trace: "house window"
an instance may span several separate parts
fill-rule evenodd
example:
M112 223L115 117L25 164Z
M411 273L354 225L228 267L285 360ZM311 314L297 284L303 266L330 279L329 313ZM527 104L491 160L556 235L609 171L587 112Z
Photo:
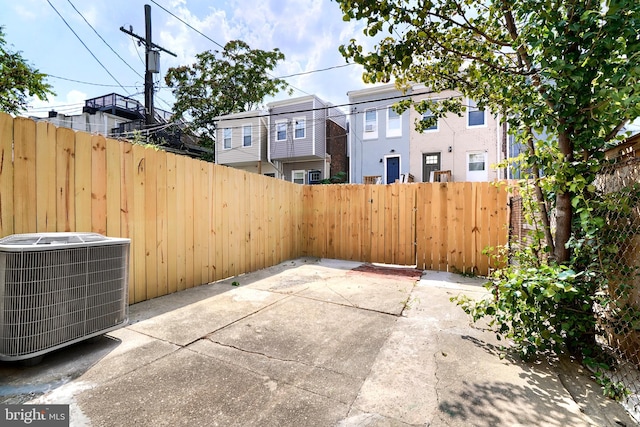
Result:
M305 127L306 122L304 118L303 118L294 119L295 128L294 131L294 139L300 139L305 138L306 134L306 125Z
M401 136L401 117L390 105L387 109L387 131L386 133L387 137L394 137Z
M292 182L295 183L300 184L304 184L305 182L305 171L303 170L295 170L293 171L292 172Z
M283 121L284 122L277 122L276 125L276 141L285 141L287 138L287 123Z
M469 153L468 162L468 169L470 172L485 171L485 153Z
M438 119L429 109L422 114L422 121L432 121L433 124L428 127L425 127L423 131L433 131L438 130Z
M366 109L364 115L364 138L377 138L377 113L376 109Z
M230 128L224 128L223 131L223 148L226 149L231 149L231 143L232 129Z
M321 174L320 171L315 170L313 171L309 171L308 176L308 180L309 184L316 184L320 182L320 178Z
M252 144L252 126L250 125L247 125L243 126L243 146L246 147L250 147Z
M485 110L478 107L475 101L468 99L468 127L482 126L486 125L485 124Z

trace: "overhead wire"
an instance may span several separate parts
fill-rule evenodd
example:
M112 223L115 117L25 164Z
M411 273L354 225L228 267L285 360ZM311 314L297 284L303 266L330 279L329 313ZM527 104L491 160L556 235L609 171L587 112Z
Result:
M122 62L141 78L145 78L135 69L115 51L111 46L97 31L89 22L84 16L75 6L71 1L72 0L67 0L72 7L80 16L85 22L94 32L105 44Z
M87 50L91 55L109 75L125 92L129 95L124 87L111 73L108 69L95 55L78 34L77 34L66 20L49 0L47 2L69 29L76 37Z
M196 32L211 42L223 49L225 48L223 45L213 39L197 29L191 25L181 18L176 15L154 0L149 0L170 15L177 19L185 25L192 30ZM291 88L307 95L311 95L309 93L292 85L288 83ZM272 78L278 78L269 73L265 73Z
M128 85L124 86L120 85L105 84L97 83L90 82L67 78L49 74L47 74L47 77L68 81L76 83L94 86L101 87L117 87L132 88L136 89L140 86L132 85Z

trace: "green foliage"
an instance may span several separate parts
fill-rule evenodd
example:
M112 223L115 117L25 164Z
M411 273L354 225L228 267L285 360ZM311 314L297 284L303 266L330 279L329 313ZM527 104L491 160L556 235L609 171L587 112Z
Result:
M576 272L567 266L551 262L541 261L534 247L527 247L518 253L515 262L493 273L491 280L486 286L492 297L477 301L462 295L452 299L476 321L484 317L490 317L489 324L496 329L499 339L510 339L523 359L529 360L542 353L558 353L563 351L565 345L574 345L579 347L589 344L583 340L595 330L595 318L592 311L594 296L584 272Z
M622 381L613 381L608 374L611 368L607 363L599 362L597 360L590 358L585 358L584 363L593 373L593 378L598 384L602 386L603 395L609 398L617 401L621 401L628 397L631 393L631 391Z
M192 64L168 69L165 79L166 85L172 88L175 97L174 112L177 117L189 116L195 129L206 146L212 147L215 139L215 118L222 115L251 110L264 100L266 96L274 95L288 86L284 80L270 77L268 73L275 68L279 61L284 60L284 54L277 49L266 51L251 48L243 41L235 40L227 43L222 51L207 51L196 55L197 61Z
M150 139L146 136L144 136L140 130L134 130L130 138L128 138L129 142L135 145L140 145L146 148L152 148L157 151L161 148L159 147L166 144L166 141L154 142L150 142Z
M28 97L34 96L42 100L46 100L48 95L53 93L49 84L45 82L46 75L41 73L36 69L31 67L21 55L20 52L12 52L7 48L4 36L3 27L0 26L0 110L12 114L16 114L27 108Z
M320 182L323 184L333 184L346 183L347 181L347 176L346 172L341 171L336 173L336 174L329 178L324 179Z

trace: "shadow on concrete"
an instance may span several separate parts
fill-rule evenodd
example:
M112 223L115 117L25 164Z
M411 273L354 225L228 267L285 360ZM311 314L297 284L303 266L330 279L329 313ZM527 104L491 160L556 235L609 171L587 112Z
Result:
M170 294L172 298L164 298L160 297L137 303L130 306L129 324L134 324L147 319L167 313L224 293L237 288L247 286L276 274L297 269L302 266L308 264L318 264L319 258L301 258L296 260L286 261L275 266L270 267L254 272L231 277L207 284L183 290Z
M108 335L101 335L54 351L44 355L41 362L32 366L28 366L28 361L0 361L0 404L22 404L61 386L82 375L121 344L120 340Z

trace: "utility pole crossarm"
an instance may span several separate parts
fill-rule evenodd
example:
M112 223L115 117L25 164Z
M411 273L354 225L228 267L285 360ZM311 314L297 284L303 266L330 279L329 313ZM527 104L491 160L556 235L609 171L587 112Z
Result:
M119 30L137 39L141 42L146 44L146 40L145 37L142 37L125 28L121 26ZM159 50L167 53L175 57L177 57L178 56L174 53L152 42L150 47L151 47L155 48Z
M145 118L146 126L149 127L154 124L154 103L153 94L154 90L153 85L153 74L159 72L158 59L159 61L159 51L163 51L175 57L177 55L162 47L157 45L152 42L151 9L149 5L144 5L145 17L145 38L134 33L131 26L129 31L123 27L119 27L121 31L135 38L145 46Z

